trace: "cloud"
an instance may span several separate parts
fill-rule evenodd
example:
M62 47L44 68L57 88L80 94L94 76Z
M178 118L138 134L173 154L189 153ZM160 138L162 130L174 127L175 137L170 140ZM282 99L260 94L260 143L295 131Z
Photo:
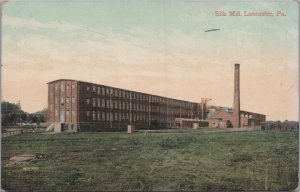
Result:
M3 15L3 22L4 26L8 26L13 28L22 29L27 28L35 30L40 29L54 29L63 32L70 31L81 30L82 28L78 26L64 21L53 22L42 22L34 18L26 17L12 17L7 15Z
M6 25L13 26L17 28L26 27L30 29L53 29L61 31L72 31L74 37L83 38L79 41L60 41L52 38L43 33L19 34L18 38L14 38L11 34L4 34L4 55L3 59L4 67L4 99L11 101L21 100L24 110L35 111L47 106L47 82L61 78L68 78L98 83L171 97L194 101L198 101L203 96L213 98L216 105L232 106L232 98L233 64L237 62L241 64L242 82L242 99L243 109L267 114L270 119L298 119L296 108L292 106L297 102L297 90L292 89L295 85L298 75L294 70L297 66L297 56L287 57L288 50L281 48L268 49L264 50L264 45L259 49L252 49L251 40L245 38L239 43L244 44L245 49L237 49L234 43L223 39L215 40L202 34L192 33L187 33L179 29L167 28L163 31L151 28L135 27L129 28L121 34L107 29L88 28L86 32L82 32L80 26L69 23L63 27L60 22L51 22L45 23L36 19L24 18L14 18L6 16ZM276 109L285 109L283 113Z

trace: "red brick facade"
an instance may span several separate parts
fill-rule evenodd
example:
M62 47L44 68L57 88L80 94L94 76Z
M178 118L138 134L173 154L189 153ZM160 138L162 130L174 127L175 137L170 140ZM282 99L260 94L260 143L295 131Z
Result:
M231 121L234 128L239 128L241 126L240 111L240 66L239 64L235 64L234 73L234 93L233 110L232 121Z
M191 102L163 97L139 92L131 91L113 87L73 80L66 80L62 79L48 83L49 90L48 99L48 106L49 108L48 119L50 123L65 123L67 129L74 129L78 131L95 131L118 130L126 130L127 125L133 124L138 128L162 128L169 127L174 121L176 117L181 118L195 118L201 110L198 103Z
M59 81L55 81L48 84L48 110L49 108L48 117L48 121L51 122L60 122L70 124L70 129L76 129L76 125L78 117L77 113L78 109L78 99L77 94L78 89L77 88L78 84L77 81L69 80L61 80Z

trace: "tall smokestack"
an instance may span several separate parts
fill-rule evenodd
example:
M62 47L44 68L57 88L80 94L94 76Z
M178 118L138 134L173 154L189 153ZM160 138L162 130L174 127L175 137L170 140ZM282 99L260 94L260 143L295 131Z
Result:
M240 66L239 64L235 64L234 75L234 95L233 110L232 123L234 128L239 128L241 126L240 119Z

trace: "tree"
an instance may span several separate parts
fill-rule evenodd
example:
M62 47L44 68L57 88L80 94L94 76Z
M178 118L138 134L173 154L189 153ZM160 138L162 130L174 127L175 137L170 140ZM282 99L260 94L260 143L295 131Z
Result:
M21 105L8 102L3 101L1 104L2 120L2 125L6 126L7 125L11 124L15 124L19 122L23 122L27 117L27 113L21 110L20 106Z

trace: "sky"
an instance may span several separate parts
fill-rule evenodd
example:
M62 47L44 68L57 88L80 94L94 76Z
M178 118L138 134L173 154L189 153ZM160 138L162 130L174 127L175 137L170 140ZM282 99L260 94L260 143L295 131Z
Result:
M239 62L241 73L241 109L268 115L266 120L299 120L299 82L298 78L299 50L299 5L294 1L230 1L202 0L178 1L114 0L78 0L50 1L28 0L10 0L4 6L2 19L3 31L3 100L16 103L20 100L23 111L34 112L47 107L47 82L59 79L72 79L96 83L200 103L201 97L212 98L211 105L233 107L233 84L234 64ZM215 16L216 11L228 13L229 11L256 12L266 11L272 12L275 16ZM219 31L205 32L207 29L219 28ZM283 12L286 16L276 16L277 11Z

